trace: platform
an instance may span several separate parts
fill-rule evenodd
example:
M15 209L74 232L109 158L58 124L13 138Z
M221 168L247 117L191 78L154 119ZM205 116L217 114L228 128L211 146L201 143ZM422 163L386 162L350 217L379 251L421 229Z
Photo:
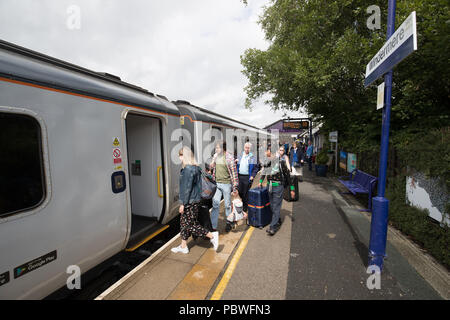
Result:
M190 240L188 244L190 251L188 255L171 253L170 249L181 242L179 235L174 238L96 299L113 300L155 299L162 300L253 300L336 299L448 299L450 285L448 272L408 242L406 238L390 228L387 249L388 258L381 276L381 289L368 289L367 284L367 250L370 227L370 217L358 210L358 204L340 194L339 185L328 178L317 177L306 169L303 182L299 182L300 198L297 202L283 202L281 214L282 222L281 228L274 236L270 236L263 230L242 224L228 234L224 232L224 216L221 211L219 223L220 242L218 250L214 252L208 240ZM410 256L422 257L422 266ZM432 276L425 274L421 268L429 271L433 267ZM410 250L405 256L406 244Z
M180 244L181 239L179 234L172 239L118 282L99 296L95 300L145 300L152 299L161 300L170 299L204 300L223 271L242 235L247 229L247 225L242 222L232 231L225 233L224 207L222 202L220 213L218 229L219 233L219 246L217 252L214 251L209 240L200 239L194 240L190 238L188 242L189 254L173 253L169 250Z

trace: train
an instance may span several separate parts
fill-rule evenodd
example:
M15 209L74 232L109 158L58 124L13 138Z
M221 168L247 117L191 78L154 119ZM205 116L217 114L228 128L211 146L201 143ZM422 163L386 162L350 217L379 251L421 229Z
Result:
M112 74L90 70L8 42L0 39L0 299L42 299L67 285L69 266L77 266L82 275L120 252L135 250L150 239L167 228L178 214L178 179L181 165L176 152L184 145L189 145L201 165L214 151L214 141L226 139L229 150L243 150L243 143L250 140L258 149L263 140L272 139L269 132L213 112L182 100L170 101L165 97L124 81Z

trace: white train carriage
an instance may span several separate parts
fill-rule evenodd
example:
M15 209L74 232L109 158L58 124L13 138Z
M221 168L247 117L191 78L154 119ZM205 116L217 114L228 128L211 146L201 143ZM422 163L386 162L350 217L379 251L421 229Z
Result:
M266 134L258 129L183 102L171 103L166 98L122 81L118 77L85 69L0 40L0 291L0 299L40 299L66 285L69 266L76 266L84 273L123 250L134 250L167 227L169 222L178 215L178 180L180 167L177 153L182 144L193 140L192 147L198 156L208 149L211 139L205 131L214 127L220 130L229 129L229 134L235 134L236 148L240 151L239 141L255 134L257 140Z
M187 143L194 152L199 162L204 162L214 154L214 141L225 140L227 144L228 151L237 157L238 152L242 152L245 142L249 141L253 146L252 152L257 156L260 144L263 140L270 139L273 135L256 127L244 123L221 115L191 104L186 101L179 100L174 102L180 111L182 129L184 129L183 136L194 137L193 139L189 139Z
M147 236L159 230L177 214L176 193L168 185L178 185L178 166L171 162L168 151L176 144L168 139L168 133L179 127L179 111L172 103L145 90L125 83L114 77L93 72L1 41L0 46L0 154L2 167L0 193L0 298L41 298L65 284L68 276L66 270L69 265L78 265L83 273L121 250L134 247Z

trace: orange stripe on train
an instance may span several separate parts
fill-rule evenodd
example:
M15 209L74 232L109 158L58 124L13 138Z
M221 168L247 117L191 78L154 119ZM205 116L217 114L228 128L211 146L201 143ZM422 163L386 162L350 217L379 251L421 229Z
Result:
M270 206L270 202L265 205L263 206L255 206L248 204L248 207L254 208L261 209L268 206L269 204Z

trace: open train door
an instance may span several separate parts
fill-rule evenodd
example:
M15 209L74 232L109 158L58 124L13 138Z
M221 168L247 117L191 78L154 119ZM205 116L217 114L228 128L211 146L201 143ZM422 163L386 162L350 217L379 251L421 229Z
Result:
M134 114L128 114L126 120L126 126L129 181L131 200L131 232L127 247L127 251L133 251L141 245L149 240L157 233L165 228L160 223L164 210L165 179L164 175L162 130L161 125L161 120L151 117Z

